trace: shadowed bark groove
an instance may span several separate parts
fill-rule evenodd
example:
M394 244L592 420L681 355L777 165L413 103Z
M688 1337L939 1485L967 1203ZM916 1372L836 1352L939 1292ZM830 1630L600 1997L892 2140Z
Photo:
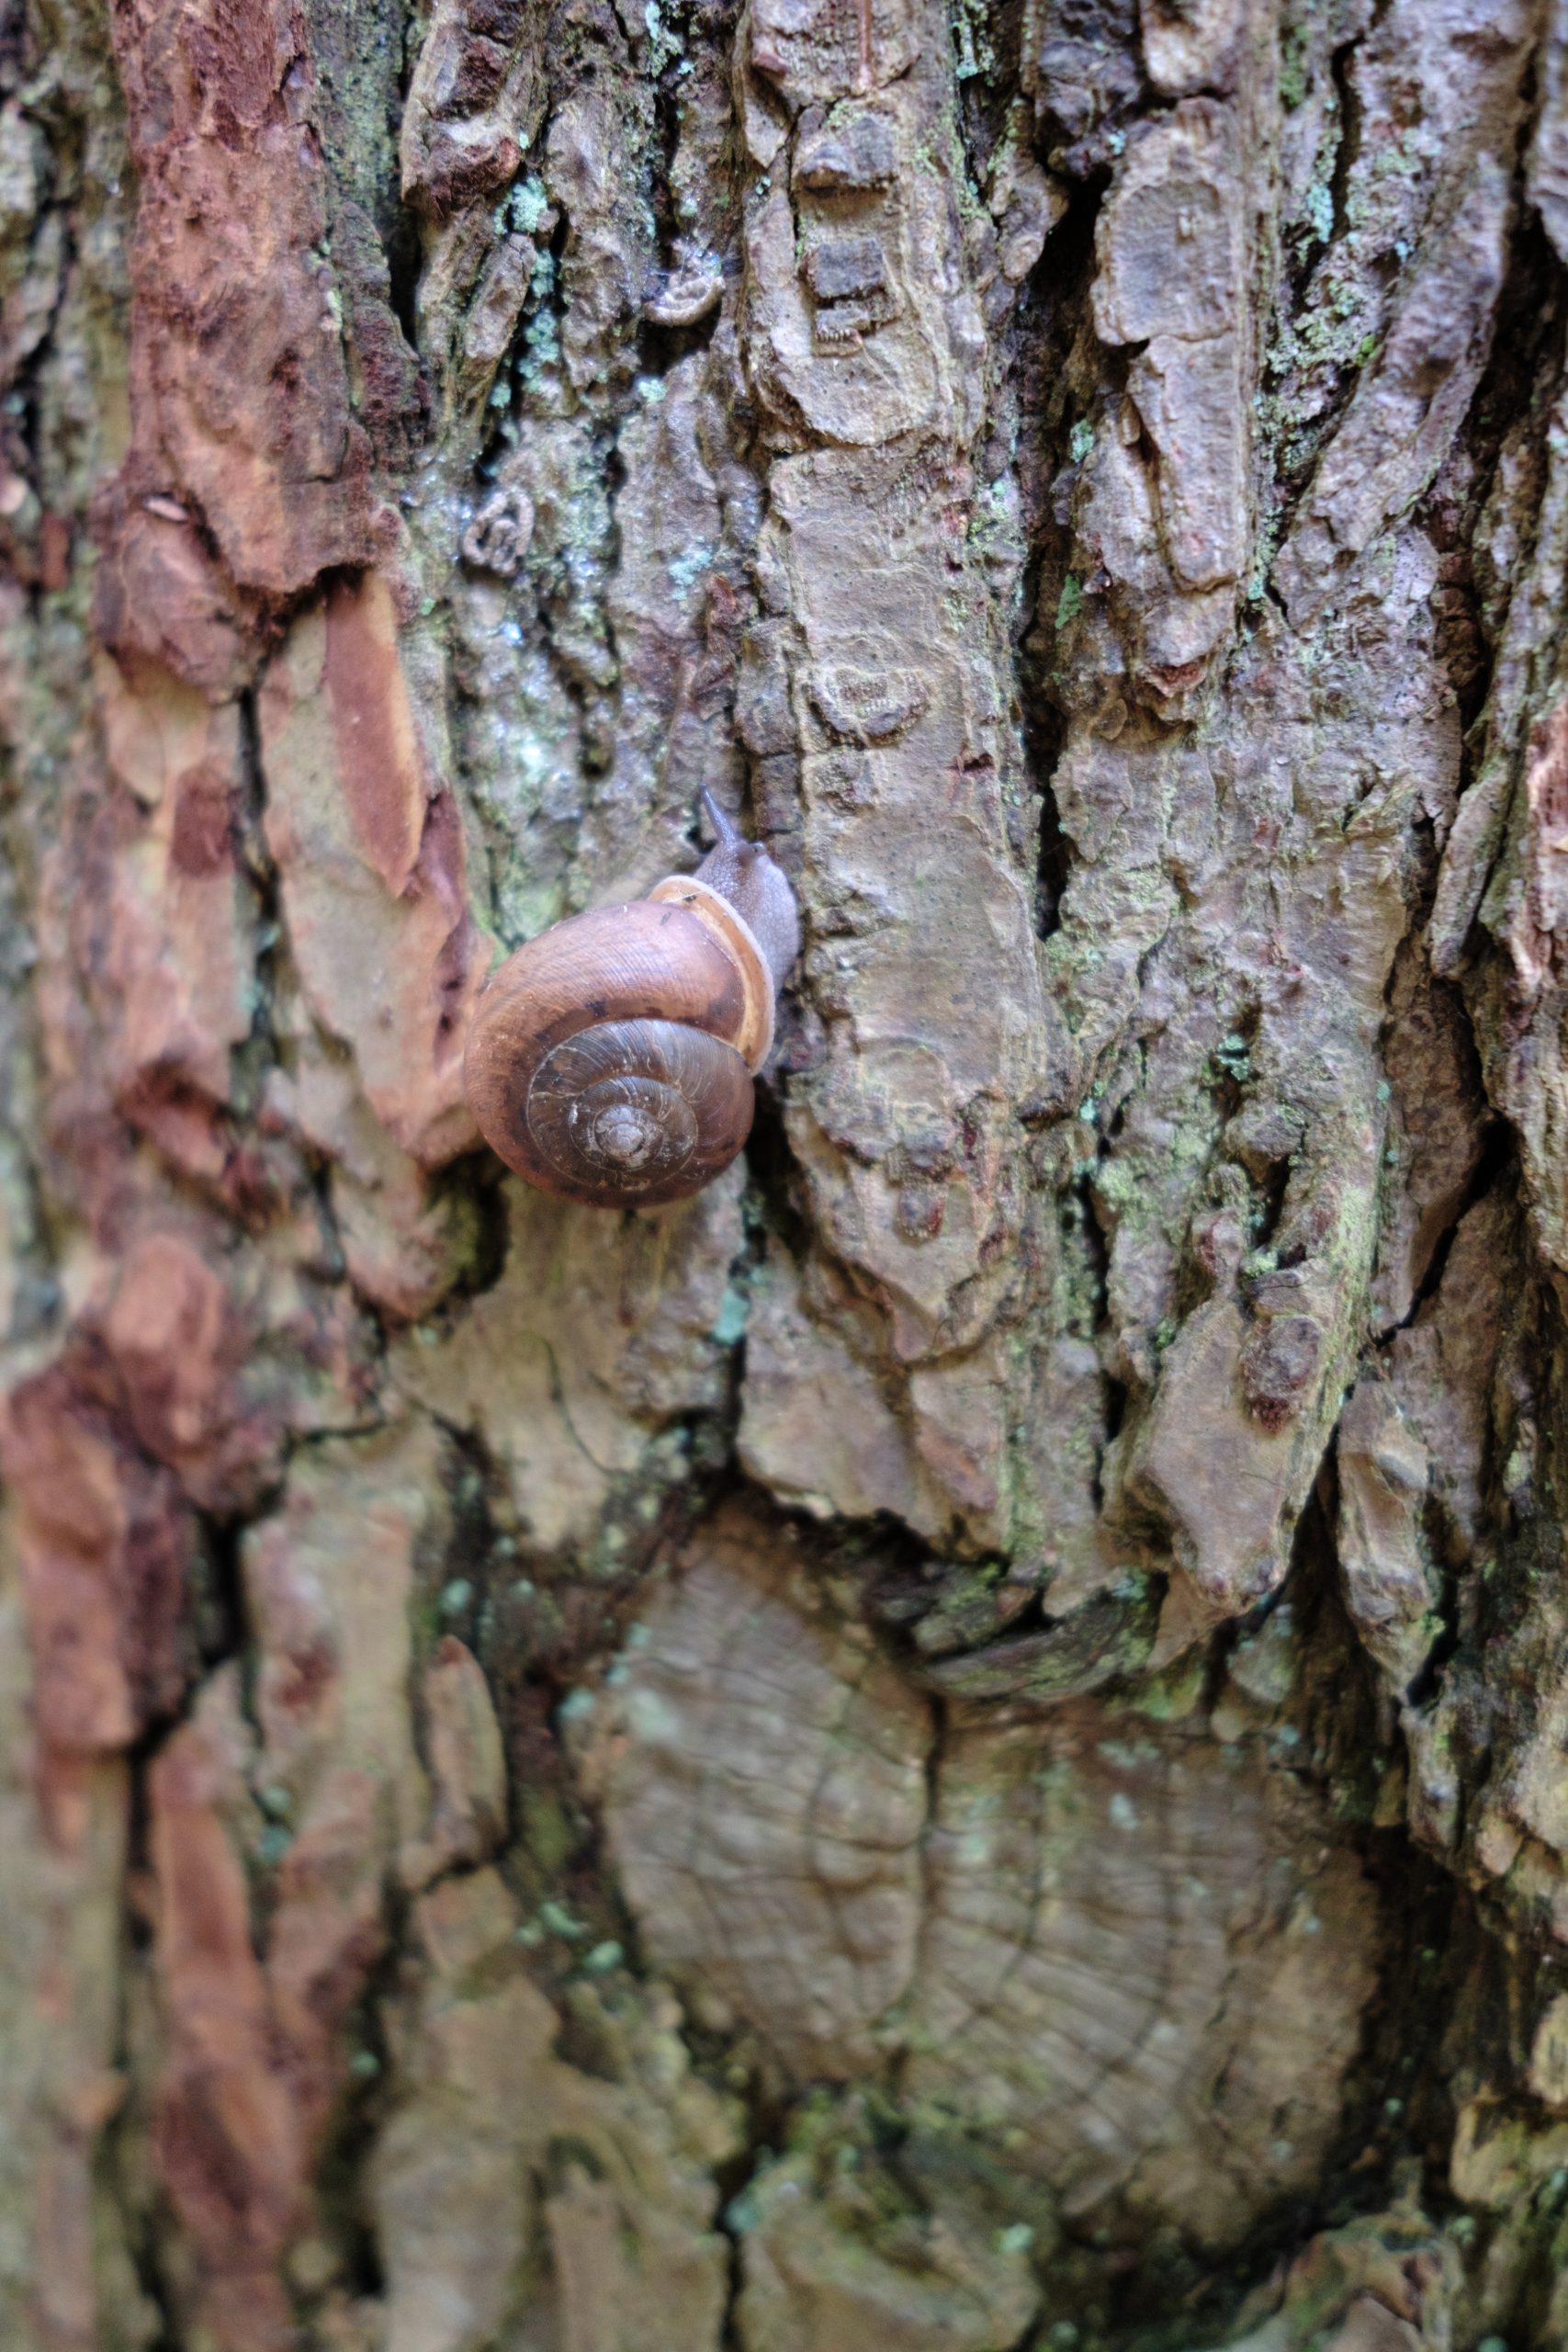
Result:
M1568 2344L1568 9L1548 0L22 0L0 12L0 2342L28 2352L1546 2352ZM694 866L705 789L790 871L806 923L747 1157L690 1203L617 1217L531 1193L480 1150L461 1080L470 1010L497 957L551 922Z

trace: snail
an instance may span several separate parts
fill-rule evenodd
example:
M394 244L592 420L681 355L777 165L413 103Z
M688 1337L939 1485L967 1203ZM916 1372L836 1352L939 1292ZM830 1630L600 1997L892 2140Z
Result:
M685 1197L702 1189L738 1156L753 1120L753 1079L765 1064L773 1040L775 993L799 950L799 918L789 880L761 845L746 840L706 792L702 801L718 841L693 876L661 879L644 899L592 910L558 922L516 950L490 978L476 1006L466 1048L465 1086L469 1106L488 1144L534 1186L574 1202L606 1207L644 1207Z

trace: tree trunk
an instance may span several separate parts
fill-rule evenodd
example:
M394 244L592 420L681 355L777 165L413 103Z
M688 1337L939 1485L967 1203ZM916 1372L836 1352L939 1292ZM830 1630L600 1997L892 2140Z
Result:
M1307 2352L1568 2346L1568 0L12 0L0 13L0 723L6 743L0 1256L5 1307L0 2341L19 2352ZM494 959L548 923L695 864L705 787L792 873L807 933L745 1157L688 1204L614 1215L530 1192L479 1147L461 1083L466 1023Z

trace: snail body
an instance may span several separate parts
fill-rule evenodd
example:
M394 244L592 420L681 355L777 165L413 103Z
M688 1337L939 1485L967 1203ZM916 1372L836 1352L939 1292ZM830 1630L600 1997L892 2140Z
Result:
M798 950L798 920L789 881L760 845L746 841L705 795L719 842L693 876L668 876L641 899L595 910L558 923L515 951L491 976L476 1006L466 1051L465 1088L483 1136L505 1162L537 1188L581 1204L612 1207L648 1207L699 1192L739 1155L752 1125L754 1080L771 1051L776 990Z

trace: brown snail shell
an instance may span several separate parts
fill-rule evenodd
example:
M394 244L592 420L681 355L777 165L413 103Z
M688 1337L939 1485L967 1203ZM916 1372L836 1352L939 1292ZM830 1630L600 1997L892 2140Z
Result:
M615 1207L651 1206L698 1192L739 1155L752 1125L754 1076L766 1059L773 1037L774 978L769 956L735 903L699 876L664 879L643 899L600 909L559 922L514 952L491 978L476 1007L467 1046L465 1082L469 1105L487 1141L505 1162L538 1188L581 1204ZM742 855L748 875L765 865L770 885L789 894L776 867L726 823L709 865L728 875L720 857Z

